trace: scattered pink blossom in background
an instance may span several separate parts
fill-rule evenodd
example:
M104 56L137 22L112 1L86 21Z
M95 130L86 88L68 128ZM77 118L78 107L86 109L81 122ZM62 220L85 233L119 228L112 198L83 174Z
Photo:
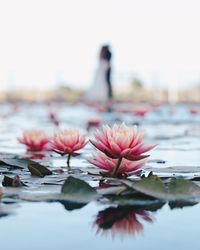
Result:
M99 127L99 126L101 122L100 118L96 117L88 119L86 127L88 131L92 128L96 128Z
M50 150L49 137L47 133L46 133L42 130L29 130L31 131L26 131L24 132L22 137L17 139L19 140L18 141L23 144L26 145L28 151L37 152L46 151Z

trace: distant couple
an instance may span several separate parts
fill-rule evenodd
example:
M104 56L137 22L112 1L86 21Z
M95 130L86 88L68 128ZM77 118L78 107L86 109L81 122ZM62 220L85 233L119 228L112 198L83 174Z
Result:
M98 67L97 68L94 79L93 83L90 88L86 94L86 96L87 100L91 101L100 102L105 102L110 100L113 98L113 94L111 80L111 59L112 55L110 49L108 45L103 45L100 51Z

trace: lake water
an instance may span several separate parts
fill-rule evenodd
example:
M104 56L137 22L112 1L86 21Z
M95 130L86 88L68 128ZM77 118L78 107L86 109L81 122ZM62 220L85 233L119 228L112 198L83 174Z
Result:
M17 173L29 186L25 188L4 188L4 193L14 195L10 198L5 196L0 203L0 235L1 249L6 250L18 249L22 250L49 249L116 249L180 249L184 250L193 249L200 249L199 244L200 204L195 204L181 208L174 208L166 203L154 209L134 206L118 206L115 202L93 201L81 207L75 207L68 203L54 202L30 202L18 198L18 194L39 192L54 192L59 190L64 180L69 174L80 176L93 186L98 186L98 180L87 175L88 169L95 170L85 159L93 150L90 144L83 151L83 156L72 159L72 169L70 173L66 170L66 159L55 154L46 156L39 161L47 164L53 169L60 168L64 169L64 174L45 178L30 177L29 171L9 170L4 166L0 166L1 176L6 175L13 176ZM82 105L54 104L50 107L57 113L61 128L70 127L77 127L86 133L87 121L91 118L98 117L102 123L112 124L116 121L124 121L130 125L139 122L139 128L146 131L145 141L157 144L156 149L151 152L151 158L143 170L145 175L151 171L161 176L173 176L190 178L200 175L200 145L199 141L200 135L200 114L192 115L189 111L189 107L185 105L179 105L172 107L162 106L149 113L144 117L135 116L129 112L100 113L96 109ZM49 118L49 106L42 104L19 104L14 106L10 104L1 104L0 109L1 113L0 140L0 154L3 159L10 159L27 157L25 148L19 144L16 138L20 136L24 130L43 128L51 134L57 129ZM91 131L89 137L93 135Z
M199 205L192 207L181 209L170 210L167 205L160 210L154 213L150 213L153 222L148 222L139 218L143 228L141 231L129 234L128 229L125 233L123 229L114 231L112 229L99 230L95 222L98 212L104 210L105 206L98 206L98 204L92 203L79 210L69 211L65 210L62 204L56 203L49 204L45 203L22 203L16 210L14 214L6 217L1 218L0 224L1 232L0 236L2 249L8 249L13 250L17 248L22 250L31 249L66 249L70 248L77 249L150 249L181 249L185 250L192 249L199 249Z

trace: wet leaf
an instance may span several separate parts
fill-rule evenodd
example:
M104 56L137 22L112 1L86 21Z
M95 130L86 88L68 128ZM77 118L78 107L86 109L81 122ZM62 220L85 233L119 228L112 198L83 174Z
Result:
M13 178L12 178L8 176L4 176L4 178L2 182L2 185L6 187L17 187L26 186L21 180L19 176L17 175Z
M164 199L165 200L167 196L167 190L164 184L160 178L156 176L152 175L151 176L141 179L140 181L134 182L127 180L122 180L123 183L129 187L133 189L146 195L160 199Z
M46 167L38 163L32 163L28 165L28 168L30 172L33 176L44 177L46 175L51 175L52 173L52 171L51 171Z
M112 186L105 188L100 188L97 190L99 194L104 195L118 195L125 191L126 189L127 191L127 187L126 187L123 185L119 186Z
M99 195L94 188L89 185L89 184L82 180L71 176L69 176L66 180L61 189L61 192L69 197L69 200L72 200L77 202L84 203L84 201L88 202L88 201L96 199Z
M97 193L95 189L90 186L89 184L82 180L71 176L69 176L66 180L62 187L61 192L65 194L69 194L71 195L79 193L82 194L95 194Z
M58 201L65 205L70 207L71 205L71 210L76 208L80 208L87 204L87 203L100 197L100 195L90 186L85 182L79 179L72 177L68 177L63 186L62 189L65 192L47 192L35 191L29 192L25 191L20 193L19 196L21 200L32 201L39 201L56 202Z
M136 182L135 180L135 182L128 180L122 180L122 183L131 188L146 195L148 195L155 198L163 200L174 201L195 201L200 200L200 187L194 183L188 180L173 178L171 180L168 187L164 185L164 183L159 177L155 176L149 176L151 177L144 178Z
M200 198L200 187L194 183L188 180L172 178L168 188L169 195L172 200L189 200L195 198Z
M10 166L8 167L12 168L17 169L22 169L27 168L29 164L33 164L37 163L37 162L27 159L2 159L4 160L0 160L0 165Z

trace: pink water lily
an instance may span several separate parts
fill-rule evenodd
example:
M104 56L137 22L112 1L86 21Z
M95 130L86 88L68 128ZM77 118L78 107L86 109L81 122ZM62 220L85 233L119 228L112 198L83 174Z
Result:
M31 131L26 131L24 132L22 137L17 139L19 140L18 141L23 144L27 146L28 151L37 152L46 151L50 149L49 142L49 137L47 133L46 133L42 130L29 130Z
M98 117L95 117L88 119L87 124L87 130L91 130L89 129L97 127L100 125L101 121Z
M137 165L138 161L150 156L146 154L144 154L155 147L155 145L145 145L143 142L143 133L137 131L137 126L129 127L124 123L120 124L114 124L112 128L105 124L102 131L98 130L96 132L94 135L95 139L89 141L99 150L109 157L113 159L117 159L115 167L111 176L116 177L120 172L120 167L122 163L125 164L124 159L131 161L136 161L135 167ZM126 170L127 173L128 166L121 168ZM104 162L104 166L108 166Z
M94 154L92 158L87 160L90 162L90 163L104 170L110 174L111 176L114 171L116 165L118 161L118 159L114 159L110 158L106 155L101 152L96 152L98 153ZM127 173L134 173L138 171L142 166L144 166L147 161L147 159L143 159L136 161L131 161L124 158L123 158L117 172L118 172L118 174L124 175Z
M137 126L129 127L125 125L125 123L119 124L121 125L116 124L111 128L107 125L103 125L103 131L101 131L97 130L94 136L96 140L90 140L93 145L108 156L112 158L117 159L122 157L133 161L142 159L147 157L150 155L145 155L143 154L147 152L155 147L155 145L145 145L142 141L143 137L143 133L137 131Z
M52 143L51 143L53 151L54 151L62 155L64 155L68 154L68 159L67 163L69 166L69 160L71 155L75 152L83 148L87 143L85 135L81 135L79 131L76 129L66 129L64 130L56 132L52 140Z

